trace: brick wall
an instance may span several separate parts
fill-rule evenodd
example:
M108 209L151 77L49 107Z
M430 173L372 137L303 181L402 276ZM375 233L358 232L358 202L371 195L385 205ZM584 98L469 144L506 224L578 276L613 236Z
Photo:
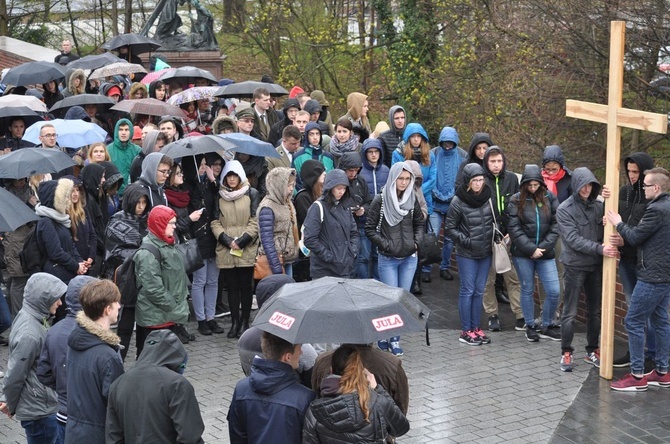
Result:
M32 60L22 56L0 49L0 68L9 68L17 66L23 64L23 63L32 61Z

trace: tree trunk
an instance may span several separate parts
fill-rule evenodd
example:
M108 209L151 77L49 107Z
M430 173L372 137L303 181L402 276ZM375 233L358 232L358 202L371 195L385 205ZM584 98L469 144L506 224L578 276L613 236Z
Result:
M112 35L115 36L119 35L118 24L118 11L117 0L113 0L111 4L112 8L111 9Z
M124 20L124 33L131 33L132 31L132 15L133 11L132 4L132 0L125 0L125 6L124 11L125 15Z
M2 36L6 36L8 32L8 22L7 9L6 0L0 0L0 35Z

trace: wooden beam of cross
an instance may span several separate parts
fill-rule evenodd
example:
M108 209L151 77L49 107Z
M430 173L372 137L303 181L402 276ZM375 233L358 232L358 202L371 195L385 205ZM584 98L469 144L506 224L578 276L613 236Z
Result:
M605 211L609 210L618 211L619 192L621 127L667 134L668 115L658 114L622 108L625 28L625 21L612 21L611 28L608 104L603 105L573 100L566 100L566 116L586 120L607 124L607 142L606 183L611 191L611 197L605 200ZM613 379L613 353L616 271L616 259L605 257L603 261L603 272L600 357L601 361L600 376L606 379ZM605 227L605 243L615 230L609 222Z

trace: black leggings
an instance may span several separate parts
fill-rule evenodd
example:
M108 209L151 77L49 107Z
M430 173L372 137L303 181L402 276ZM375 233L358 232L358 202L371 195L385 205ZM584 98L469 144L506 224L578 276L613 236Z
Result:
M122 346L121 353L122 360L124 361L128 352L135 322L135 306L124 306L121 313L117 328L117 335L120 337ZM137 358L139 355L140 348L137 334L136 338Z
M232 319L240 319L239 308L241 304L241 319L249 319L250 315L253 295L253 267L236 267L238 268L222 269L224 275L227 283L228 303Z

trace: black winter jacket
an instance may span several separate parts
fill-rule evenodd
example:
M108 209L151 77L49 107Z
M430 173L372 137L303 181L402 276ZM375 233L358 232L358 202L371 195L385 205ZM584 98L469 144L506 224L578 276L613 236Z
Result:
M390 129L381 133L379 139L382 144L382 156L379 162L383 162L388 167L390 167L392 162L392 156L393 152L403 140L404 131L409 121L405 112L406 122L404 127L400 129L396 128L393 121L393 117L396 112L400 110L405 111L403 107L396 105L389 108L389 125Z
M537 248L545 249L541 259L555 259L555 245L559 236L558 224L556 222L556 213L558 206L558 200L552 193L547 191L545 195L549 204L546 208L539 208L530 198L526 199L522 214L519 213L520 193L515 194L510 201L507 210L507 230L512 241L511 252L513 256L519 257L530 258Z
M668 252L668 241L670 237L670 194L664 193L650 202L640 222L635 226L631 226L623 222L619 223L616 228L623 238L625 242L638 247L637 254L638 258L636 271L638 279L647 283L670 283L670 275L668 271L670 267L670 256Z
M543 166L549 162L556 162L561 165L562 169L565 170L565 175L556 185L558 195L557 196L559 203L560 204L573 194L571 183L571 177L572 173L565 165L564 156L561 149L558 145L550 145L545 148L542 161Z
M338 394L336 386L340 379L335 376L328 376L322 383L321 397L313 402L308 410L303 428L303 444L334 443L384 443L387 436L399 437L408 432L410 428L409 422L383 387L379 383L374 390L370 390L370 398L368 403L369 415L369 422L365 420L359 402L358 393Z
M492 193L491 200L496 213L496 219L498 223L498 227L504 235L506 233L506 220L507 216L505 210L511 197L519 191L519 180L515 173L507 170L507 161L506 157L500 148L493 146L488 148L483 160L483 167L485 171L485 181ZM491 173L487 167L488 159L491 154L503 154L503 170L496 176Z
M633 163L638 166L640 173L638 180L634 185L629 182L621 187L619 195L619 213L626 224L630 226L636 226L642 218L649 202L646 198L642 186L645 176L643 172L654 167L653 159L646 153L638 152L630 155L623 161L625 169L629 163ZM630 263L636 263L637 259L637 248L625 242L624 246L619 248L621 255L621 260Z
M365 229L365 233L372 243L377 246L380 253L390 257L403 258L416 254L417 246L423 238L424 229L423 216L418 199L415 199L414 209L404 217L400 223L394 226L390 226L383 217L382 210L382 195L378 194L372 201L366 222ZM376 231L379 224L380 230ZM382 220L381 224L378 223Z

